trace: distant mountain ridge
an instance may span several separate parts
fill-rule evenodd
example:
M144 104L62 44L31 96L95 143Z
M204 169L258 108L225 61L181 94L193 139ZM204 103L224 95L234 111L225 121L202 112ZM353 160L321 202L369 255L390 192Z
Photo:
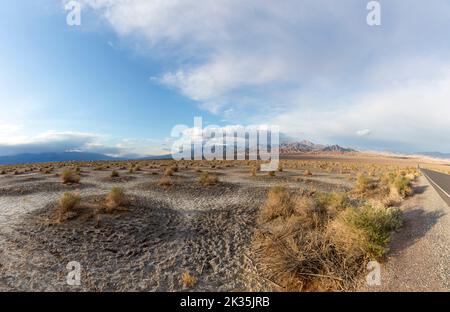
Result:
M0 165L28 164L37 163L56 162L79 161L99 161L142 160L169 159L173 158L171 154L155 156L136 157L114 157L98 153L78 152L48 152L46 153L27 153L4 156L0 156ZM342 153L357 152L356 150L342 147L338 145L328 145L316 144L307 140L303 140L298 142L284 142L280 143L280 154L309 153Z
M450 159L450 153L434 152L418 152L413 154L424 156L441 159Z
M299 142L286 142L280 144L280 154L307 153L317 153L321 152L334 153L345 153L356 152L358 151L350 148L345 148L338 145L328 145L316 144L308 140L304 140Z
M37 163L55 162L78 161L104 161L137 160L147 160L164 159L168 159L172 157L170 154L166 155L140 157L114 157L98 153L78 152L49 152L45 153L27 153L12 155L4 156L0 156L0 165L28 164Z
M5 156L0 156L0 165L24 164L33 163L58 162L69 161L89 161L112 160L120 160L120 158L111 157L103 154L82 152L50 152L46 153L27 153Z

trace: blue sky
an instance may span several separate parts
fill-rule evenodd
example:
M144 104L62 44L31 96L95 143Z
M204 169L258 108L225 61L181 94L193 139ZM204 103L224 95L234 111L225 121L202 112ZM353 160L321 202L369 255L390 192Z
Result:
M250 124L277 124L288 135L321 143L340 144L356 148L405 152L424 151L450 152L450 104L450 42L447 34L450 27L450 3L438 0L426 5L419 1L408 1L408 7L403 0L381 1L382 25L369 27L366 22L368 1L355 0L341 1L324 0L244 1L230 0L164 1L82 0L82 26L70 27L66 24L65 0L20 0L0 4L0 154L64 150L83 150L119 155L165 153L170 144L170 130L177 124L192 125L194 116L202 116L205 122L221 125Z

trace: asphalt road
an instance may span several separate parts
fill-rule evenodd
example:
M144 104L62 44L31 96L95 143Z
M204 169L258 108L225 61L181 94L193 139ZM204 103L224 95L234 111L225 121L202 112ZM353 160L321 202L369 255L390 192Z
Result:
M427 169L421 169L421 170L424 175L429 181L430 183L436 190L446 203L450 206L450 175L434 171Z

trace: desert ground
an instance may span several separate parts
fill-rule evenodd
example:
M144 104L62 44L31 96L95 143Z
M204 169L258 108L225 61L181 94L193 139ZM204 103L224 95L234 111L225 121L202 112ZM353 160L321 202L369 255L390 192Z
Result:
M403 229L399 218L402 210L421 203L421 190L427 182L416 169L420 160L369 156L365 157L311 156L297 156L282 160L278 171L270 173L259 171L260 161L173 161L167 160L108 162L55 163L11 166L0 166L0 291L258 291L262 290L291 291L319 290L329 291L358 290L364 281L367 261L376 260L385 263L392 255L390 244L409 244L408 237L397 240ZM67 285L67 263L77 261L81 266L81 286ZM428 162L434 166L447 166Z

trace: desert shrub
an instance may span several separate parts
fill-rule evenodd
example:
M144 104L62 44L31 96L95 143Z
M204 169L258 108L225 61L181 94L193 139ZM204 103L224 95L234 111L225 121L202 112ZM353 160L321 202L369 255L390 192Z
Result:
M186 271L182 274L182 278L181 278L183 286L186 288L190 288L194 287L197 282L197 281L196 277L191 274L190 272Z
M79 183L80 181L80 176L78 175L73 171L69 169L65 169L61 174L61 176L60 177L63 184L74 183Z
M413 194L413 189L411 184L411 180L407 177L402 175L400 175L394 180L393 184L393 188L398 192L398 194L404 198Z
M291 220L297 225L294 231L287 227L271 232L264 232L260 231L255 234L253 241L256 248L255 256L260 268L260 273L267 279L281 286L283 291L321 291L340 290L350 283L351 278L355 276L359 267L355 261L349 261L345 255L336 249L329 235L320 229L313 230L302 227L302 223L295 219Z
M304 176L312 176L313 175L311 171L309 170L305 170L304 172Z
M67 192L63 194L59 201L58 211L59 219L61 222L62 220L66 213L67 213L73 210L79 203L81 199L80 194L76 193Z
M358 202L352 203L345 193L302 192L302 194L292 193L281 187L270 189L266 203L261 208L259 218L260 225L255 232L252 239L252 249L255 263L257 263L259 274L263 276L265 281L273 281L267 286L271 291L276 284L284 291L323 291L353 289L357 283L360 274L364 271L367 261L374 258L379 258L386 253L392 232L401 226L401 214L400 209L369 205L356 206Z
M168 187L173 185L173 183L170 177L166 176L162 176L158 182L158 185L161 186Z
M389 241L390 243L391 232L399 229L402 223L402 218L401 211L397 208L386 208L382 206L374 206L369 204L363 205L365 206L346 209L338 218L335 224L341 224L341 228L350 227L353 231L353 233L358 233L359 240L352 243L360 247L368 257L380 258L387 252Z
M314 194L314 198L316 205L321 211L325 211L334 215L348 207L349 203L349 198L345 193L341 192L334 192L330 193L324 192L319 192Z
M110 176L112 177L110 178L115 178L120 176L118 171L114 170L112 171Z
M283 172L283 165L280 163L279 162L277 170L280 172Z
M403 199L403 198L399 193L397 189L393 187L391 187L389 192L387 196L384 197L381 201L382 204L386 207L392 207L400 205Z
M251 169L250 173L251 171L251 176L254 177L257 175L257 169L254 165L253 167L252 165Z
M217 184L219 181L217 177L217 176L209 174L209 172L207 171L200 173L199 181L201 185L205 186L209 186Z
M373 179L369 178L367 175L361 174L359 175L358 175L355 186L355 191L358 193L362 194L375 189L376 188L376 184Z
M106 203L107 211L111 212L112 211L126 204L127 204L127 198L124 189L119 187L113 187L109 193L106 198Z
M173 176L174 172L172 169L173 168L166 168L164 172L164 175L169 177L172 176Z
M269 171L268 174L268 176L273 177L275 176L275 171Z
M5 170L1 170L0 173L0 175L5 175L6 173L6 171Z
M292 200L291 196L285 188L280 186L278 186L270 189L268 193L266 201L262 208L260 215L260 221L266 222L282 216L286 217L292 215L295 209L295 205Z
M260 222L264 221L264 227L258 228L253 237L253 247L255 259L263 276L281 286L284 291L325 290L341 289L346 281L345 274L355 274L355 261L348 261L344 252L339 252L334 246L331 235L326 231L328 218L322 206L316 204L318 200L311 196L288 193L282 186L270 190L266 204L260 210Z

